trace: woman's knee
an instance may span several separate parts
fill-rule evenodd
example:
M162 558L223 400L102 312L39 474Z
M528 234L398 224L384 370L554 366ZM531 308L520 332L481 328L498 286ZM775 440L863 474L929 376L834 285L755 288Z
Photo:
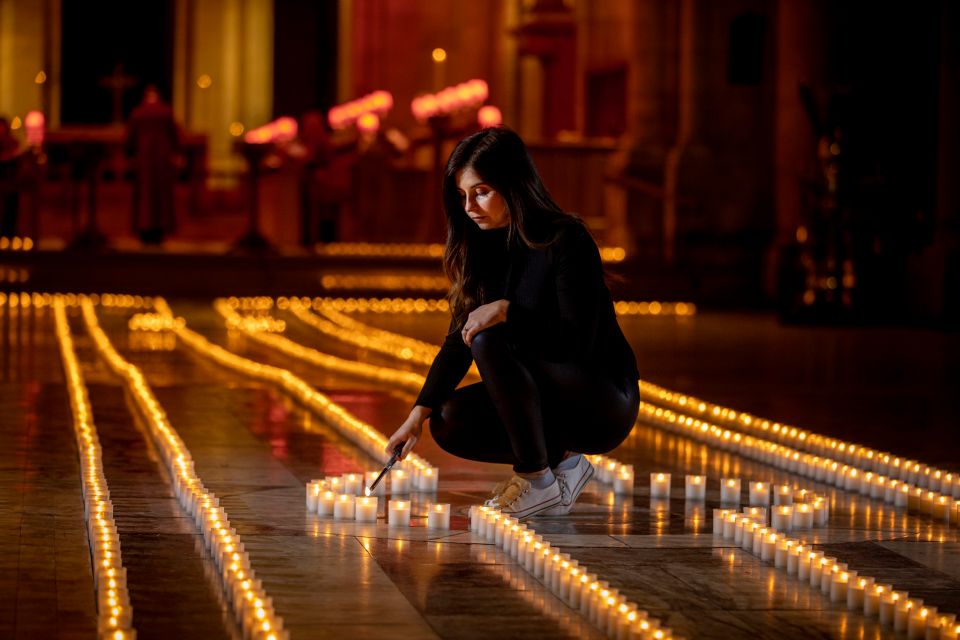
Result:
M471 345L471 352L474 358L478 362L482 362L490 359L490 357L502 352L509 347L505 333L500 326L494 326L481 331L474 336Z

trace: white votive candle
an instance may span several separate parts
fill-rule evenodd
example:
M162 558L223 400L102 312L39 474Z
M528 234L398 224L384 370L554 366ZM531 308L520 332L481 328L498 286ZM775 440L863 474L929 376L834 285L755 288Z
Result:
M762 527L754 530L753 537L753 544L752 553L756 556L761 557L762 553L764 540L769 533L773 533L766 528Z
M699 475L691 475L687 474L685 480L685 499L689 501L701 501L705 500L706 482L705 476Z
M795 541L781 538L777 542L774 559L774 566L777 568L786 569L791 548L795 545Z
M738 478L723 478L721 481L721 502L725 505L739 505L741 497L741 480Z
M769 533L761 538L761 550L760 557L762 562L771 562L775 560L775 558L778 536L776 533Z
M409 475L404 469L395 469L390 472L391 492L393 494L405 494L409 492Z
M744 515L763 525L767 525L767 509L764 507L744 507L743 510Z
M763 506L765 507L770 505L770 484L763 482L751 482L749 485L749 504L752 506Z
M356 496L363 495L363 475L356 473L350 473L342 475L343 483L343 489L341 493Z
M926 637L927 626L930 618L935 616L937 612L937 608L928 606L915 607L909 618L908 623L907 634L908 640L922 640Z
M388 505L388 525L392 527L409 527L410 523L411 508L411 504L409 500L389 500Z
M377 496L363 496L356 499L355 508L355 519L359 522L377 522L378 506L379 500Z
M634 469L632 465L619 465L612 477L614 493L618 495L632 495L634 492Z
M910 495L911 487L909 484L901 482L896 493L894 500L894 506L898 508L908 508L910 503Z
M450 506L448 503L432 504L428 510L427 527L431 529L446 530L450 529Z
M890 585L883 585L871 584L865 588L863 613L867 617L876 617L879 615L881 599L885 595L890 591Z
M905 633L908 627L909 621L914 609L922 606L922 600L914 598L900 598L897 602L894 613L894 630L900 633Z
M723 532L723 522L725 518L730 512L728 509L713 508L713 531L714 535L722 536Z
M895 625L896 610L901 600L905 595L905 593L888 590L880 595L879 610L879 621L882 627L891 627Z
M310 513L315 513L317 510L317 504L318 498L321 492L320 489L321 486L319 482L311 481L306 484L306 510Z
M788 575L794 576L798 575L801 562L806 557L807 549L801 544L793 544L788 551L786 570Z
M438 490L439 470L433 467L428 467L423 469L422 469L418 477L419 489L423 492L435 492Z
M825 499L818 499L813 503L814 515L814 526L819 527L827 526L826 525L829 519L829 507Z
M723 525L723 538L726 540L734 540L739 516L735 513L730 513L724 518Z
M667 473L650 473L650 494L651 498L666 499L670 499L670 492L671 474Z
M792 524L792 529L808 529L813 527L814 515L813 507L808 504L798 504L793 507Z
M342 477L329 477L331 478L326 478L328 486L328 490L332 491L336 495L344 493L344 483Z
M345 493L337 496L334 505L334 518L338 520L353 520L355 517L355 496L351 494Z
M789 485L776 485L774 489L774 505L793 505L793 488Z
M850 576L848 572L844 571L838 571L832 575L829 595L831 603L846 603L847 599L847 595Z
M873 585L874 579L869 577L858 577L853 578L848 585L847 598L847 608L851 611L860 611L864 609L865 603L866 593Z
M330 516L334 515L334 506L337 496L331 489L320 494L317 501L317 514L323 516Z
M938 495L932 502L931 509L931 514L934 519L949 525L953 509L953 498L942 495Z
M794 507L789 505L781 505L773 508L772 515L771 526L781 532L788 532L791 530L794 510Z
M799 558L797 573L798 580L803 581L810 582L810 578L813 566L819 563L819 558L822 557L822 552L814 551L808 551Z
M378 471L372 471L364 473L364 494L377 478L380 472ZM381 481L370 494L373 496L385 496L386 482Z

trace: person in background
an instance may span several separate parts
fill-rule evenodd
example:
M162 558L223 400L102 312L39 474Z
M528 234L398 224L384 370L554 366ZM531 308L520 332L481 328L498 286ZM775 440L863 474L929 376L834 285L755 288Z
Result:
M448 225L444 262L451 286L448 296L452 317L448 333L409 416L388 441L388 453L404 442L403 457L415 446L428 419L434 440L446 451L471 460L513 464L514 475L497 486L487 504L519 519L541 514L567 514L594 471L583 453L606 453L620 444L631 431L639 411L638 371L634 354L619 327L597 247L581 218L563 211L548 194L520 136L506 128L486 128L466 138L457 145L447 163L441 191ZM456 389L473 361L483 381Z

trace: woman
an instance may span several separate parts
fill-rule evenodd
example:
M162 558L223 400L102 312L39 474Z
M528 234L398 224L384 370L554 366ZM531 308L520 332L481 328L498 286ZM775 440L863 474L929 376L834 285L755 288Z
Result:
M638 374L634 355L618 325L596 245L579 217L563 212L548 194L520 137L506 128L487 128L462 140L450 156L444 175L443 198L448 226L444 265L452 284L448 297L452 314L450 328L411 413L389 440L388 452L404 441L403 457L416 445L428 417L433 438L449 453L472 460L512 464L516 475L499 485L487 504L521 519L538 514L567 514L594 470L582 453L606 453L623 441L631 429L639 410ZM472 361L476 362L482 382L456 389Z

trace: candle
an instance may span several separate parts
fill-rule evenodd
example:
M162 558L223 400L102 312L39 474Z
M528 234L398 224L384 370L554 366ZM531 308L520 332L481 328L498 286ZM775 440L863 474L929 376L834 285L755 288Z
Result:
M844 571L836 571L832 577L830 587L829 595L831 603L846 603L847 599L848 586L850 578L849 572Z
M364 473L364 488L365 486L364 494L366 492L376 479L379 474L378 470ZM386 483L381 481L369 495L376 496L384 496L385 494Z
M389 500L388 505L388 524L392 527L409 527L410 523L410 514L411 504L409 500Z
M726 540L734 540L736 531L736 529L739 518L736 513L730 513L724 518L723 527L723 538Z
M829 508L826 500L819 498L814 503L813 510L814 508L814 525L819 527L826 526L829 518Z
M778 536L776 533L769 533L761 538L761 550L760 557L762 562L770 562L775 560L775 558Z
M687 474L685 481L685 499L689 501L705 501L706 480L705 476Z
M330 516L334 515L334 504L336 499L336 495L333 490L328 490L318 495L317 508L317 514L323 516Z
M800 559L798 566L797 575L799 580L811 583L811 576L814 566L818 566L823 555L823 552L810 550Z
M926 635L927 626L928 620L936 615L937 608L928 606L916 606L908 619L907 636L909 640L922 640Z
M377 522L378 506L379 500L377 496L364 496L356 499L355 508L355 519L359 522Z
M873 585L874 579L866 577L856 577L848 583L847 600L847 608L851 611L859 611L865 609L865 599L866 593Z
M749 504L752 506L763 506L765 507L770 505L770 488L768 484L763 482L751 482L749 485Z
M931 513L933 518L949 525L953 509L953 498L941 495L933 499L931 506Z
M776 544L774 559L774 566L777 568L786 568L787 566L790 551L795 544L795 540L788 540L781 537Z
M895 592L889 589L880 595L879 612L879 621L881 626L888 627L895 625L896 610L901 599L905 598L905 592Z
M418 477L419 489L424 492L435 492L438 490L439 470L432 467L427 467L422 469Z
M727 509L714 508L713 511L713 535L723 536L723 529L724 521L731 511Z
M808 529L813 527L814 519L814 511L810 504L799 504L794 506L792 518L791 529Z
M351 495L358 496L363 494L363 474L350 473L342 475L343 485L343 489L342 493Z
M772 514L772 520L771 525L773 528L783 532L788 532L791 530L792 526L794 507L789 505L784 505L780 506L774 507Z
M727 505L739 505L741 496L741 480L738 478L723 478L721 481L721 503Z
M762 507L744 507L743 512L746 516L763 525L766 525L767 521L767 509Z
M821 577L821 592L829 597L831 590L831 586L836 575L846 571L846 565L843 563L839 563L834 560L834 563L830 565L829 570L825 570Z
M859 475L858 470L854 468L848 468L845 474L843 488L848 491L854 491L859 492L860 490L861 481Z
M343 488L343 481L342 477L332 477L327 479L328 490L332 491L336 495L342 493L344 493Z
M921 501L921 509L922 513L932 515L937 496L936 492L930 491L924 491Z
M651 498L668 499L670 498L670 490L671 474L667 473L650 473L650 494Z
M886 488L888 484L888 480L886 476L880 475L876 475L870 488L869 495L872 499L877 499L882 500L885 498Z
M317 510L317 504L320 493L320 483L316 481L309 481L306 486L306 510L310 513L315 513Z
M405 494L409 492L409 477L406 471L402 469L396 469L391 472L391 494Z
M918 608L922 606L922 600L914 598L899 598L894 611L894 630L901 633L907 632L909 619L913 612L914 608Z
M882 584L880 585L874 584L866 587L864 597L864 615L867 617L875 617L879 615L881 599L890 592L890 586Z
M900 483L894 499L894 506L898 508L905 508L909 506L910 489L910 485L904 483Z
M799 574L799 570L802 560L806 559L807 549L801 544L793 544L788 551L786 570L788 575L794 576Z
M620 465L613 477L613 483L614 493L618 495L632 495L634 492L634 469L632 465ZM667 482L669 486L669 478Z
M830 557L825 557L821 555L817 560L817 561L811 564L810 579L810 586L814 588L820 588L822 581L823 575L828 572L835 559Z
M355 519L355 495L343 493L337 496L337 497L334 503L334 518L337 520L351 520Z
M777 485L774 494L775 505L793 505L793 488L789 485Z
M597 574L592 574L581 571L578 587L572 590L570 596L570 606L576 610L579 610L590 593L590 585L596 583Z
M541 547L539 555L535 559L534 572L536 578L544 579L546 572L546 568L553 553L553 551L549 543L543 543Z
M763 546L764 540L771 531L764 527L761 527L754 530L753 537L753 542L752 553L758 557L762 555Z

